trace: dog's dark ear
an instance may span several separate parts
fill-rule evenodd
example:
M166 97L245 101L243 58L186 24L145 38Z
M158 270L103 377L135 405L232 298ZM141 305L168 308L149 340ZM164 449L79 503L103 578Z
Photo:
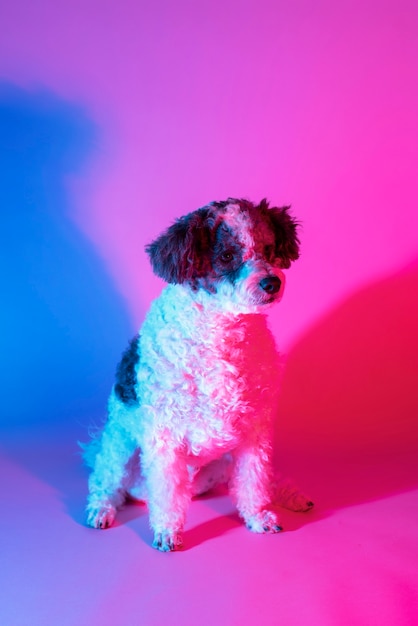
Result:
M275 254L277 258L281 259L283 268L289 268L291 263L299 258L299 247L300 243L297 232L299 224L289 213L290 206L268 208L267 200L263 200L260 205L263 209L267 209L271 225L275 234L276 244Z
M202 208L179 219L154 241L145 248L149 256L154 273L170 284L189 282L193 283L198 278L205 276L210 269L211 265L210 259L211 231L207 209Z

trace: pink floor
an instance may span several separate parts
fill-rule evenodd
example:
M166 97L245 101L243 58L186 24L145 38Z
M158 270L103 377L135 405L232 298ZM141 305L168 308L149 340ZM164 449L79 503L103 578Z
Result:
M79 461L75 441L84 431L64 429L44 432L39 428L1 437L2 511L0 523L2 573L1 581L0 623L6 626L123 626L172 624L189 625L297 625L301 624L338 625L416 625L418 614L418 461L416 452L403 444L402 449L376 452L331 450L329 445L297 447L289 431L284 437L290 445L282 455L282 467L303 485L317 502L315 510L305 515L283 511L284 532L276 536L254 536L241 525L227 494L221 492L192 502L185 535L185 549L180 553L163 554L153 550L145 507L131 504L120 513L116 527L102 532L83 526L83 507L86 494L86 474Z

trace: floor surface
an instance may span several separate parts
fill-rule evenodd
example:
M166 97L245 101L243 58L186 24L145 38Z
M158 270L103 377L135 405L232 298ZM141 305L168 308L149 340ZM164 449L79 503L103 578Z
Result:
M78 455L76 440L84 435L81 428L46 428L39 427L1 434L1 491L2 513L0 517L1 564L0 581L0 623L4 626L130 626L142 625L219 626L316 624L326 626L354 625L401 626L418 623L418 458L414 449L370 455L363 450L333 451L306 446L282 452L283 464L317 503L314 510L306 514L282 512L284 532L270 537L251 534L241 523L227 494L221 491L191 502L183 552L164 554L152 549L146 507L132 503L119 513L116 526L103 532L84 526L84 505L86 494L86 473Z

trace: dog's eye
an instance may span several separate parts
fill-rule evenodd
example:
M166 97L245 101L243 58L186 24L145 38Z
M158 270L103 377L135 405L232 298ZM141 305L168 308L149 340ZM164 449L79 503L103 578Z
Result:
M264 254L267 259L272 259L274 256L274 246L272 245L266 245L264 249Z
M224 263L228 263L232 261L234 257L233 253L230 251L226 251L222 253L219 258Z

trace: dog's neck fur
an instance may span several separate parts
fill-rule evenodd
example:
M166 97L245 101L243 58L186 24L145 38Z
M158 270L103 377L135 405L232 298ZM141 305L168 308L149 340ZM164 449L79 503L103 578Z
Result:
M151 308L157 307L167 311L167 319L171 325L176 317L188 321L192 318L195 319L197 315L210 323L211 318L223 319L233 321L235 317L246 315L256 316L265 319L269 306L260 307L254 304L241 302L238 297L234 297L234 288L226 282L219 285L217 293L209 293L204 289L193 290L189 285L167 285L162 291L160 295L152 304ZM169 307L171 317L169 317L167 307Z
M152 368L143 368L145 373L140 375L136 393L146 406L150 405L159 416L159 408L151 396L160 385L173 389L191 386L187 393L176 396L176 410L169 420L179 420L177 427L195 455L204 449L206 462L215 450L227 449L231 442L231 437L239 439L245 431L246 438L261 418L267 423L276 406L281 365L273 336L268 327L265 314L258 312L226 311L224 306L217 305L213 295L195 291L183 285L168 285L152 304L141 330L140 350L141 362L152 363ZM190 431L184 416L192 413L194 427ZM159 371L164 363L164 380L154 373ZM149 386L150 379L154 381L151 390ZM215 407L216 419L212 416Z
M265 313L253 307L243 311L243 307L225 307L225 301L218 302L216 297L201 290L197 292L186 286L180 285L168 285L152 304L140 333L150 338L154 350L165 352L166 339L171 343L176 336L200 346L201 357L210 368L210 360L216 352L221 358L236 360L232 353L240 345L238 360L253 361L252 365L248 364L247 371L252 371L256 363L262 363L261 367L266 369L263 375L267 378L275 375L279 366L279 359L273 336L268 327ZM208 357L204 356L205 346L208 350Z

